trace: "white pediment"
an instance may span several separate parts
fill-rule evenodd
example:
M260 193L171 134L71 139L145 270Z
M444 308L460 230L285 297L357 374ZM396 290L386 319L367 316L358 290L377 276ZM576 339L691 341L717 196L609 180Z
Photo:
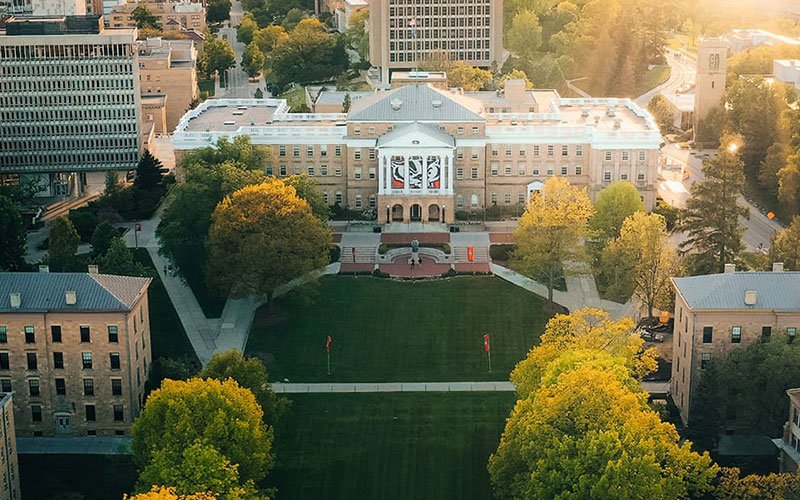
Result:
M453 149L455 146L455 141L450 135L434 127L418 123L402 126L386 134L378 139L377 148L446 148Z

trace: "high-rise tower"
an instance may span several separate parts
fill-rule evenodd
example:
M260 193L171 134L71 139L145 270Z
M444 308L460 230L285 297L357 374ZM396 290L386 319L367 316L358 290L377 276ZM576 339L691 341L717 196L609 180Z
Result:
M694 129L696 134L698 123L706 117L711 109L722 104L726 85L727 59L728 44L723 38L700 38L697 55L697 68L695 98Z

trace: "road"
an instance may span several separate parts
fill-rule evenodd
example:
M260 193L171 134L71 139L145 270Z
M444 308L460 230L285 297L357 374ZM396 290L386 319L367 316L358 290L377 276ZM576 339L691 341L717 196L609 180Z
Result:
M664 55L670 68L670 76L666 82L638 97L634 101L641 107L646 108L652 97L658 94L678 93L681 89L685 89L694 84L695 80L696 70L694 61L688 61L684 56L677 52L668 49Z
M217 96L223 98L253 98L256 89L260 87L264 91L264 86L262 78L256 83L250 83L247 75L244 71L241 66L242 55L245 48L244 44L238 41L235 27L240 24L244 13L240 0L233 0L231 5L230 20L225 27L220 28L218 36L227 38L233 48L236 55L236 62L234 66L228 70L228 85L227 89L221 89Z

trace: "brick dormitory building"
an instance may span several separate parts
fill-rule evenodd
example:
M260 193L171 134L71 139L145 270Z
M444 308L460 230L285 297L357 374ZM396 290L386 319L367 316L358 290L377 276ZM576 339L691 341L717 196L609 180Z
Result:
M145 385L152 362L148 307L149 278L128 277L86 273L0 273L0 392L14 392L13 399L17 436L89 435L126 435L139 412L145 393Z
M220 137L249 136L254 144L271 146L273 156L265 171L279 177L304 173L317 179L327 203L358 210L375 209L380 223L399 221L454 222L456 212L480 210L492 206L523 205L548 177L560 176L579 186L587 187L592 198L611 181L628 181L637 187L647 209L654 208L659 154L662 137L651 115L628 99L607 98L562 98L555 90L526 90L524 81L507 81L504 92L466 92L448 89L429 83L436 75L414 72L395 75L395 89L354 98L348 113L291 114L284 99L208 100L189 112L180 121L172 137L178 159L186 151L214 144Z

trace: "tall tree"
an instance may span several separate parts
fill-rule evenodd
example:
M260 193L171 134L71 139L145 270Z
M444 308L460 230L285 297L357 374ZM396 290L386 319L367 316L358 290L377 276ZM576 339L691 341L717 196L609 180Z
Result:
M236 350L221 353L215 353L209 362L203 369L200 376L204 378L211 378L223 381L229 379L236 381L242 387L251 390L264 413L264 420L267 425L274 426L290 406L290 402L287 398L279 396L274 392L268 381L266 368L260 359L253 357L245 358L242 353Z
M48 262L53 271L66 271L73 270L75 262L75 258L80 242L80 238L74 226L67 216L62 216L49 222L49 237Z
M276 45L288 39L289 35L281 25L270 25L255 32L252 41L257 44L262 53L266 56L271 52Z
M574 187L565 179L553 176L545 182L542 192L533 194L528 207L520 220L514 236L517 246L511 261L512 267L528 275L545 278L548 289L548 299L552 307L553 301L553 290L562 262L575 258L580 254L580 241L588 233L588 219L595 212L585 189Z
M118 237L112 240L108 249L105 253L99 260L99 268L102 273L107 274L126 276L146 276L147 272L143 266L135 260L132 251L127 247L122 239Z
M208 243L209 252L208 269L209 280L226 296L235 298L256 297L266 299L271 306L274 292L278 286L327 264L331 236L330 229L318 218L314 216L308 203L297 196L296 189L276 179L268 179L262 184L243 188L221 202L213 214Z
M17 205L10 199L4 196L0 196L0 232L3 242L0 246L0 270L5 271L20 271L25 269L26 239L26 233L23 221Z
M212 36L205 41L203 51L200 62L200 67L203 73L209 78L218 72L221 74L234 65L236 60L234 51L229 42Z
M208 0L206 4L206 19L208 23L220 23L230 19L231 0Z
M263 479L273 464L271 452L273 433L262 421L262 411L252 393L231 380L222 382L211 379L194 379L187 381L165 380L160 388L150 394L144 409L132 427L132 446L134 462L140 470L139 490L146 491L152 486L171 486L176 479L181 480L176 493L187 494L210 491L206 488L221 488L210 492L216 496L228 495L236 486L251 490L253 484ZM234 479L238 479L238 485L234 485ZM187 454L187 449L196 452Z
M123 500L218 500L214 496L208 493L200 493L189 495L177 495L175 487L153 486L150 491L133 495L123 495Z
M345 33L349 44L358 54L362 61L368 61L370 48L369 43L369 34L368 29L369 11L366 7L355 11L350 17L348 21L348 29Z
M241 65L244 70L249 77L254 78L260 74L264 67L266 60L264 55L259 48L257 44L253 42L248 45L243 52L242 56Z
M136 23L138 29L152 28L157 28L157 24L158 18L143 4L139 4L131 13L131 17Z
M246 45L249 45L253 40L254 33L259 29L255 19L250 12L245 13L239 26L237 26L237 41Z
M110 247L114 239L118 238L119 235L116 229L108 222L104 220L97 225L92 236L91 242L92 248L92 253L95 258L106 254Z
M471 66L461 60L452 64L447 73L448 85L454 88L460 88L466 91L476 91L485 89L493 80L493 76L490 71Z
M734 499L741 500L786 500L800 498L800 475L790 472L778 474L774 473L763 475L751 474L740 478L740 468L721 468L717 486L714 492L714 497L720 500Z
M313 214L323 221L327 221L330 216L330 206L325 202L323 194L316 179L305 174L293 175L284 179L283 182L287 185L295 188L298 197L306 201L309 205Z
M506 47L520 57L524 59L532 59L538 52L542 43L542 29L540 25L538 16L532 10L523 10L514 15L511 25L506 34Z
M793 271L800 271L800 215L797 215L792 218L791 224L786 228L777 233L770 247L770 257L773 262L783 262L786 270Z
M590 221L590 229L597 232L599 237L606 240L618 237L624 221L633 214L645 210L638 191L634 185L627 181L617 181L606 187L599 193L595 202L595 212Z
M161 171L163 165L160 160L154 157L146 148L138 163L136 173L136 178L134 183L134 187L147 191L151 191L157 188L161 183L163 175Z
M680 265L676 249L670 244L665 219L661 215L636 212L625 220L619 237L611 242L603 253L604 270L611 273L622 266L621 274L630 280L630 293L634 293L647 307L649 317L653 317L653 309L657 306L665 310L671 302L670 298L671 290L670 277L680 274ZM616 269L609 269L613 265Z
M733 262L743 248L742 236L744 232L738 219L749 217L749 210L738 203L744 184L743 164L736 152L734 139L725 139L716 156L703 162L704 180L693 185L691 189L692 196L688 201L682 218L681 229L686 232L687 238L680 248L692 251L689 263L692 272L698 274L713 272L723 272L726 263Z

